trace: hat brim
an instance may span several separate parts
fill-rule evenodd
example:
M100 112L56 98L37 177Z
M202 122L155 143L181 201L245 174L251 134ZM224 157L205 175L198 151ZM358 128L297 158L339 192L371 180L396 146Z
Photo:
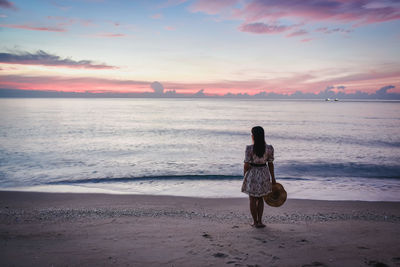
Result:
M278 183L277 183L273 185L272 186L272 191L265 196L264 197L264 201L270 206L274 207L278 207L282 206L285 202L287 198L287 193L282 185Z

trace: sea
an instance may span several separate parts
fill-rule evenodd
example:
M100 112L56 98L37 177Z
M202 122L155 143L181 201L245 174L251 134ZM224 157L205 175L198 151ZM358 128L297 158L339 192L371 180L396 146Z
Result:
M289 198L298 199L385 201L400 201L400 101L376 101L272 100L205 98L33 98L1 98L0 103L0 190L52 192L168 195L211 198L247 197L241 190L245 146L251 144L251 128L258 125L264 127L266 142L274 147L276 180L285 187Z

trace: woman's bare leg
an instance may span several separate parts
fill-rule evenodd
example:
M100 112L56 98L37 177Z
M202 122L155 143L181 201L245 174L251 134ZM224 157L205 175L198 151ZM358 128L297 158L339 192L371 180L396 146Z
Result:
M253 223L254 226L257 226L258 224L258 217L257 202L257 198L255 197L249 196L250 204L250 211L254 222Z
M259 227L265 227L265 226L262 222L262 218L264 207L264 201L262 197L258 197L260 198L257 198L257 223Z

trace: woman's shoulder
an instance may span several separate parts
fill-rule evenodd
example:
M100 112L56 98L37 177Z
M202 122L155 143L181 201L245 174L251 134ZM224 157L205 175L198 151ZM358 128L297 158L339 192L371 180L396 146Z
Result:
M253 145L246 145L246 152L248 150L252 150L253 149Z

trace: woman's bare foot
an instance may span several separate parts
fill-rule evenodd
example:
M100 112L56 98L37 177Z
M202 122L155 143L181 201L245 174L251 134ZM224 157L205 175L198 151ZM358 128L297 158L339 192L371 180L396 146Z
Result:
M258 223L258 225L257 223L255 227L258 228L262 228L266 227L266 225L262 223Z

